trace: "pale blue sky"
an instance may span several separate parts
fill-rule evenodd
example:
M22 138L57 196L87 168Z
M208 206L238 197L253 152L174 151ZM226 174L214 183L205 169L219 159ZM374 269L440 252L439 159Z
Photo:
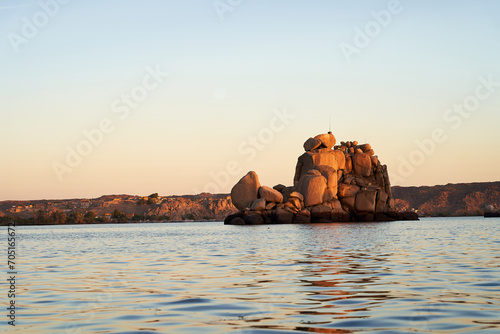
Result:
M384 14L393 1L274 1L270 0L218 1L76 1L60 4L55 0L0 0L0 53L1 131L0 200L19 199L90 197L116 193L141 194L189 194L202 191L229 192L233 184L249 170L255 170L265 185L291 184L297 157L303 152L302 144L309 137L327 131L330 116L336 140L355 140L371 143L382 162L388 165L395 185L421 185L500 180L497 151L500 101L500 78L500 2L492 1L401 1L385 26L377 22L372 12ZM67 148L74 149L87 138L81 133L96 128L103 119L109 119L114 126L78 165L58 178L53 164L66 165ZM140 86L150 70L158 67L169 74L123 120L113 111L113 102ZM472 96L485 79L493 82L492 92L480 87L481 92L489 93L467 117L447 113L448 109ZM426 141L437 127L442 129L447 137L408 170L405 161L422 157L417 141ZM250 136L269 134L275 108L295 115L269 137L253 146ZM342 51L342 45L353 45L359 30L364 31L371 27L375 29L369 44L347 59ZM220 16L213 3L236 4ZM26 23L34 24L38 32L26 38ZM52 16L46 14L39 3L51 4ZM226 169L230 161L238 168Z

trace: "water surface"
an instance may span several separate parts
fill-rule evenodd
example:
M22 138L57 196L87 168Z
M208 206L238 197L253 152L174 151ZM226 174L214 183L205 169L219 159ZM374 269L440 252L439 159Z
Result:
M3 323L2 327L10 332L33 333L292 333L305 332L330 333L463 333L467 332L500 333L500 219L481 218L427 218L417 222L313 224L295 225L226 226L221 223L188 223L18 227L18 297L17 326L13 328ZM6 244L6 230L1 241Z

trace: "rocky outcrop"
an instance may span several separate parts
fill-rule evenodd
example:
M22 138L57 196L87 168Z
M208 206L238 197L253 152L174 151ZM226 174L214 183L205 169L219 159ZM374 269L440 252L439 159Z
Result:
M231 198L234 206L241 211L251 207L253 202L258 199L258 192L260 187L260 183L256 172L250 171L232 188L231 193Z
M312 206L317 205L322 203L324 194L327 188L327 181L325 177L317 170L311 168L306 174L301 177L297 187L298 192L302 194L304 198L304 206Z
M306 151L310 151L315 149L319 147L322 143L319 139L313 138L311 137L305 142L303 146L305 150Z
M481 216L486 213L486 208L490 205L495 205L500 206L500 182L479 182L477 183L467 183L413 187L392 187L392 192L395 199L395 208L398 210L414 210L421 216L467 216L476 215Z
M106 215L111 216L116 209L131 221L183 221L190 220L205 221L222 220L229 215L238 211L233 205L229 194L216 194L202 193L197 195L171 196L160 196L155 203L139 205L140 196L130 195L108 195L97 198L87 199L49 200L17 201L0 201L0 219L3 215L8 219L15 220L19 222L23 220L22 224L37 224L26 220L32 219L39 210L49 215L56 211L64 212L68 218L72 212L78 211L83 215L91 211L100 219Z
M225 220L225 224L239 224L243 221L247 224L272 223L302 223L364 221L388 221L400 219L419 219L414 212L396 212L386 165L382 165L370 144L359 145L357 141L342 142L336 146L336 138L332 133L326 133L307 139L303 146L306 152L298 158L292 187L277 185L272 188L260 185L257 175L253 172L248 173L234 186L231 192L232 201L241 212L228 216Z
M281 203L283 200L283 194L278 191L272 188L265 186L263 186L259 188L258 192L259 198L265 199L266 202L277 203Z
M221 194L215 195L204 193L205 194L180 196L170 196L163 199L160 203L150 206L145 206L144 215L169 216L172 221L181 221L187 219L186 216L190 216L196 220L220 220L228 215L238 211L232 204L230 196L226 194ZM135 208L131 206L130 208L131 212L136 212L141 207L134 203Z
M330 132L327 134L321 134L314 137L316 139L320 141L321 142L321 146L319 147L325 147L323 148L331 149L336 143L336 139L334 135Z

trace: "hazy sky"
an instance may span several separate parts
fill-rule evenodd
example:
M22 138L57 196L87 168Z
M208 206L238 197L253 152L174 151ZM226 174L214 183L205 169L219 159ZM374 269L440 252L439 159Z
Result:
M257 172L263 185L292 184L296 160L306 139L329 130L329 118L337 141L354 140L371 143L382 163L387 164L394 185L424 185L499 180L500 107L500 1L433 1L229 0L211 1L177 0L84 0L0 0L0 55L1 129L0 200L55 198L96 197L105 194L190 194L202 192L229 192L233 184L250 169Z

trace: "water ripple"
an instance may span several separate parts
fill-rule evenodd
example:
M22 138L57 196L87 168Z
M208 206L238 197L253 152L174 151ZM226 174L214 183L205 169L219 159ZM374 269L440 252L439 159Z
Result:
M220 223L170 224L145 224L18 227L22 254L19 258L19 294L18 325L11 331L22 333L267 333L272 334L305 332L328 333L405 333L500 332L500 267L498 263L500 228L490 221L476 218L425 219L419 222L401 222L374 224L322 224L258 226L224 226Z

